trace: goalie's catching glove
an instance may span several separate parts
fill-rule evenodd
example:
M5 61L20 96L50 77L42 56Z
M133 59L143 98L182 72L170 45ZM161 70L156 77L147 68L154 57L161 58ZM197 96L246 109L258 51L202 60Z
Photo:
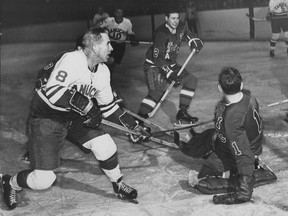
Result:
M102 115L99 108L97 104L97 100L93 101L82 94L76 91L74 91L74 92L69 102L69 103L74 111L85 117L86 119L83 123L83 124L85 127L96 128L101 124L102 119Z
M142 126L130 115L125 112L123 114L119 116L119 120L122 125L132 131L136 132L138 134L128 134L129 138L130 141L134 143L142 143L149 140L150 136L151 138L150 128Z

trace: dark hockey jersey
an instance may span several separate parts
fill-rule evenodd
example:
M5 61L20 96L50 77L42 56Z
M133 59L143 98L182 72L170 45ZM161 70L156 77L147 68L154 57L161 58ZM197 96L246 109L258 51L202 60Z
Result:
M176 63L176 61L179 51L181 43L181 42L188 34L190 38L194 38L192 34L182 22L181 21L176 29L176 33L172 34L166 25L167 24L163 24L159 26L154 34L153 39L153 43L149 48L146 53L146 58L154 63L156 66L161 67L164 65L170 65Z
M259 114L259 106L257 101L248 90L242 90L243 97L239 102L227 104L224 99L217 104L215 111L215 128L218 135L215 150L216 153L222 161L224 166L225 171L229 170L233 168L237 168L238 173L246 175L253 175L255 156L262 154L262 143L261 143L263 136L262 120Z

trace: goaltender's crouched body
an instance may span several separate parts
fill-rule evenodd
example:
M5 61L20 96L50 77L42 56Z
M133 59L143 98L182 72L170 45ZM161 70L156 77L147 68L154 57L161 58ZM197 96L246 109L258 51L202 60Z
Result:
M236 204L246 202L251 199L254 187L274 182L278 179L272 171L259 157L262 152L263 134L262 119L259 113L259 106L256 98L252 96L250 91L243 89L242 78L238 70L232 67L227 67L222 69L218 79L219 83L218 88L223 95L222 99L216 106L214 114L214 128L208 129L201 133L196 133L193 129L189 130L192 136L188 143L178 142L178 146L184 154L197 158L202 158L207 159L213 152L221 160L224 169L223 172L211 165L205 165L201 168L199 174L190 170L189 177L189 184L199 191L206 194L214 194L227 193L223 195L215 195L212 201L216 204Z

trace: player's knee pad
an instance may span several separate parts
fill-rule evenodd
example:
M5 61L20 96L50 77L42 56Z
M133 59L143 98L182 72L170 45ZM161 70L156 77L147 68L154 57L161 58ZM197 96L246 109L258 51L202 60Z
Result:
M84 144L83 146L89 149L91 149L96 158L100 161L104 161L108 159L112 156L117 152L117 147L113 140L109 134L106 134L99 136L85 143Z
M273 33L272 36L271 41L272 41L276 42L279 38L280 37L280 33Z
M262 168L254 170L253 175L255 178L254 188L255 187L261 186L263 185L272 183L278 180L276 176L272 171L268 170L265 169L261 167Z
M54 172L50 170L37 170L37 169L33 171L27 176L27 184L31 189L38 190L44 190L48 188L53 184L56 179L56 176Z
M284 33L284 37L287 44L288 41L288 31L287 31L285 32Z

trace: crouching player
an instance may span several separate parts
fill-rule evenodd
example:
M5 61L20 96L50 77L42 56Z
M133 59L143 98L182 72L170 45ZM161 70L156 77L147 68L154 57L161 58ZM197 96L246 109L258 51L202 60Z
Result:
M238 70L232 67L227 67L222 69L219 75L219 80L218 89L223 95L223 99L217 104L214 115L214 123L215 127L207 130L201 133L196 133L193 129L189 130L192 136L188 143L178 142L179 147L184 154L197 158L202 158L206 159L214 152L223 164L224 172L222 172L213 165L203 165L199 172L191 170L189 173L189 184L200 192L207 194L222 194L220 195L214 195L213 200L214 204L234 204L243 203L248 201L252 198L253 187L271 183L277 180L276 175L260 160L259 156L262 152L263 133L262 120L259 114L259 106L257 100L251 95L250 91L243 89L242 78Z
M131 130L136 131L139 135L131 136L131 141L136 142L143 141L149 137L149 134L137 123L133 117L124 112L115 101L110 84L110 73L108 67L103 63L107 61L112 49L108 34L103 29L97 28L92 28L87 31L83 38L83 48L72 51L69 51L60 55L44 67L38 78L42 81L35 91L30 107L30 114L28 122L28 142L30 158L30 169L23 170L11 176L7 174L2 176L2 186L4 194L4 201L9 209L14 209L17 205L17 199L16 192L23 188L35 190L44 190L50 188L56 179L56 175L54 171L60 164L60 152L66 138L76 145L81 145L81 147L92 152L98 161L101 168L111 182L115 193L119 198L134 202L136 202L137 194L137 190L123 182L117 155L117 147L111 136L107 133L100 126L103 117L109 120L123 125Z

